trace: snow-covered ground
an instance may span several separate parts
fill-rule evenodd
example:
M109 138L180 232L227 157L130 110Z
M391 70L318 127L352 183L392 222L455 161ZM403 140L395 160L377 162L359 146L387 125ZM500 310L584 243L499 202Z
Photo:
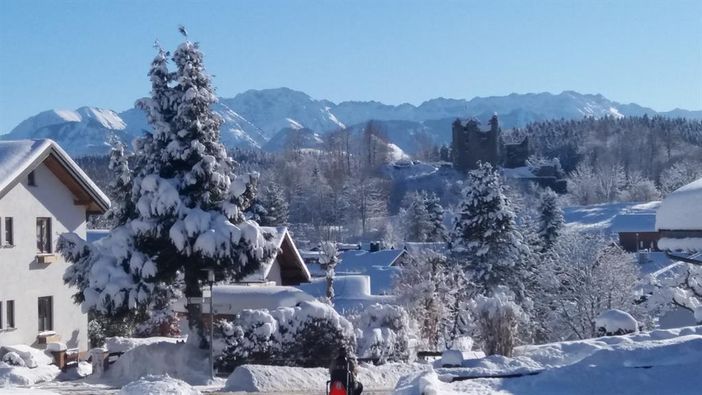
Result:
M621 214L654 214L661 203L655 200L654 202L642 203L621 202L597 204L584 206L564 207L564 218L568 229L580 231L597 231L609 233L616 217Z
M702 326L666 330L658 330L633 335L608 337L517 348L514 358L493 356L482 359L466 361L461 368L446 368L414 373L401 379L395 391L396 395L445 394L618 394L698 394L702 385L702 377L698 373L702 358ZM499 378L494 376L517 376ZM492 378L478 378L487 376Z

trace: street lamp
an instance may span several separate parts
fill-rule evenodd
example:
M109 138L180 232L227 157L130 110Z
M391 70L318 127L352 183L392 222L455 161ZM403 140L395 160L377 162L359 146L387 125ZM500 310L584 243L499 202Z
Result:
M210 373L211 379L215 379L214 370L213 348L214 330L213 319L214 315L213 304L213 285L215 281L215 274L214 269L210 268L202 269L202 270L207 272L207 281L209 285L210 290L209 305L209 312L210 322L209 329L210 333L209 340L209 353Z

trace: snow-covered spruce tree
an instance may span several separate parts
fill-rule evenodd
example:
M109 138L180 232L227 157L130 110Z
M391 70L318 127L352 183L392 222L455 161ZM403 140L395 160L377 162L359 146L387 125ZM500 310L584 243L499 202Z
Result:
M335 268L338 263L339 259L337 248L334 242L325 241L321 243L321 252L319 260L320 265L324 268L326 281L326 303L333 306L333 300L335 295L334 290L334 286Z
M494 288L501 285L509 287L517 296L517 300L521 300L525 294L523 281L525 274L524 257L529 251L528 247L523 243L522 236L515 226L514 214L510 201L506 198L503 185L499 173L488 163L480 163L478 168L469 172L463 199L460 204L455 225L449 241L449 248L454 259L463 264L476 288L477 293L487 294Z
M167 70L168 54L160 50L151 67L152 96L137 104L146 111L152 130L136 143L136 167L133 173L131 200L136 209L123 224L113 229L107 237L93 244L87 244L74 234L63 235L60 247L67 260L73 263L64 278L67 283L77 287L76 301L105 314L117 314L127 310L159 308L182 292L189 297L202 296L201 287L207 277L206 268L215 269L218 279L239 279L257 269L262 261L272 254L274 247L255 222L244 220L243 211L251 203L255 190L255 177L249 175L238 177L234 175L235 165L219 141L220 118L209 108L217 101L210 80L204 69L202 54L196 44L187 41L178 47L172 58L176 66L174 73ZM187 310L191 341L207 346L203 330L200 305L188 304Z
M426 209L428 213L431 225L430 230L427 236L427 241L434 242L445 242L447 233L444 223L444 209L440 202L439 197L433 192L425 192L425 201Z
M134 212L134 206L131 199L132 182L132 177L128 162L128 158L125 145L114 135L110 137L109 142L111 146L108 168L115 176L108 185L109 194L112 198L111 205L105 216L109 221L115 225L120 225L125 223Z
M258 193L249 211L252 215L252 219L262 226L285 226L288 222L288 205L282 188L277 183L270 183Z
M538 234L541 246L541 252L545 252L550 249L557 239L564 225L564 221L563 212L559 204L557 194L549 188L542 190L539 194L538 209L539 213Z
M426 242L432 229L432 219L427 209L426 194L422 192L412 192L405 198L406 202L407 208L401 211L402 223L405 233L405 240L412 242Z

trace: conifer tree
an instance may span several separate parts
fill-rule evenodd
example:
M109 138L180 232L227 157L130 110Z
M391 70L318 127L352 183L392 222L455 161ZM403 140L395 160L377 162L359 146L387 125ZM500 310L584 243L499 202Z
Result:
M432 219L429 212L427 211L426 194L421 192L413 192L408 197L408 207L402 213L403 226L405 230L405 240L413 242L426 242L432 230Z
M139 107L145 110L152 130L136 143L137 153L131 199L135 209L124 223L113 229L107 237L94 244L87 244L74 234L64 234L60 243L61 250L68 261L74 263L64 277L66 283L79 287L75 300L104 314L119 314L126 310L163 307L171 299L183 293L188 297L200 297L207 277L206 269L214 269L218 279L238 280L256 270L262 261L271 257L274 247L255 222L245 220L243 214L254 196L256 179L253 175L235 176L235 165L219 140L219 128L222 121L211 109L216 100L198 45L186 40L175 52L172 59L176 67L174 72L168 71L168 55L160 48L149 73L152 84L151 98L138 102ZM203 347L207 346L199 304L187 304L189 339Z
M551 249L551 248L556 241L560 234L564 224L563 212L558 202L558 197L555 192L550 189L544 189L539 195L538 210L539 208L539 220L538 233L540 240L541 248L541 252L545 252Z
M523 277L522 258L528 249L523 243L521 235L515 226L514 215L510 202L506 197L504 189L499 173L488 163L479 163L478 168L469 172L463 199L459 207L458 217L449 242L449 247L454 257L465 265L465 269L470 275L477 288L478 293L486 294L493 291L497 286L506 285L517 295L523 295L522 275Z
M114 134L110 139L111 150L110 151L108 169L113 172L113 177L108 186L109 194L112 198L111 206L106 214L106 218L115 224L120 225L125 223L133 212L134 208L131 199L132 177L128 162L128 156L125 150L125 146Z
M434 242L441 242L446 241L446 230L443 222L444 220L444 209L441 205L438 196L432 192L425 192L424 195L425 206L429 216L429 220L431 224L429 232L427 236L427 241Z
M278 184L271 183L257 194L254 202L251 207L251 213L254 220L262 226L283 226L288 224L288 204L285 198L283 190Z

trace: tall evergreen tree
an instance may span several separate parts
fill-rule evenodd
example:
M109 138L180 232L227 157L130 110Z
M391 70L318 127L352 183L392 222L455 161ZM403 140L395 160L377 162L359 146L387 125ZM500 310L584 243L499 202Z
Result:
M132 177L128 162L128 156L125 150L125 146L114 134L110 139L111 151L110 149L108 169L112 172L114 176L108 185L109 194L112 198L111 206L106 215L107 219L118 225L124 224L133 213L134 207L131 199L132 181Z
M539 213L539 220L538 233L540 240L541 248L541 252L545 252L551 249L551 248L556 241L560 234L564 225L564 221L563 212L559 204L557 195L552 189L544 189L539 195L538 209Z
M503 285L508 286L518 297L524 295L522 258L529 248L523 244L522 236L516 228L514 220L514 214L510 202L506 197L499 173L488 163L479 163L479 167L469 172L463 199L459 207L458 217L449 242L449 248L456 259L464 263L466 270L475 284L479 293L490 293L498 286Z
M237 280L256 270L262 261L271 257L274 247L255 222L245 220L243 214L254 196L256 178L250 175L234 176L235 164L219 141L219 128L222 121L211 109L216 100L209 76L205 72L202 55L197 44L187 41L178 47L172 58L176 72L167 71L167 52L159 50L149 73L152 84L152 97L137 104L146 111L152 130L137 142L136 162L131 199L136 209L123 224L113 229L107 237L94 244L87 244L74 234L62 235L61 250L65 257L75 264L66 272L65 281L78 287L77 301L104 314L118 314L126 310L158 307L183 292L187 298L203 296L201 289L207 280L205 269L214 269L218 279ZM199 304L187 304L190 333L189 340L207 346Z
M405 240L413 242L426 242L432 230L432 219L429 212L427 211L426 194L422 192L414 192L407 196L407 208L402 213L402 220L405 233Z
M257 195L250 209L252 215L252 219L262 226L283 226L288 224L288 204L285 198L283 190L278 184L270 183L261 191Z
M432 192L425 192L425 200L426 211L428 212L430 223L431 223L430 230L427 236L427 241L434 242L441 242L446 241L446 229L443 222L444 220L444 209L437 195Z

